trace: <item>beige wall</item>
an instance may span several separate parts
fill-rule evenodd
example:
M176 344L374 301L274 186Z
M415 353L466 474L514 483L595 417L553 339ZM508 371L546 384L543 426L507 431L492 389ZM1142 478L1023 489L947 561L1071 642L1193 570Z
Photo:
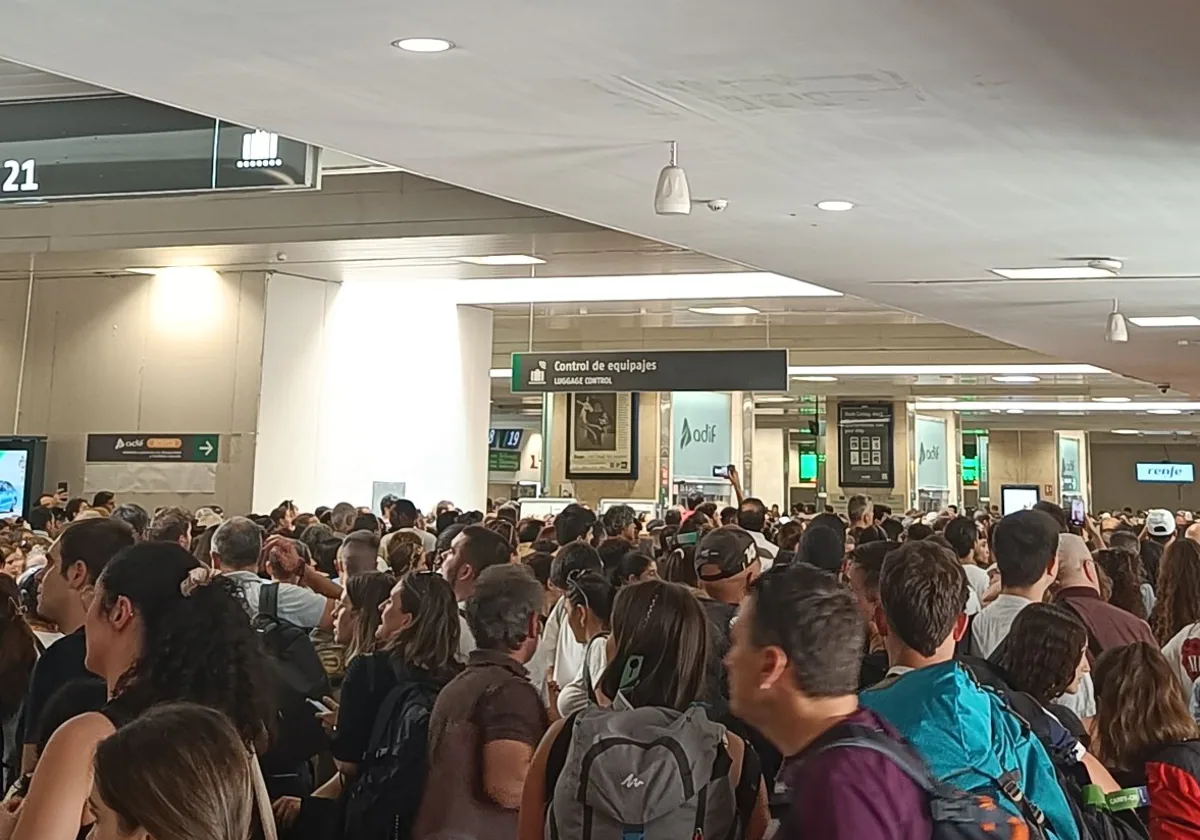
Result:
M989 433L988 452L988 489L992 505L1001 504L1000 486L1006 484L1039 484L1041 498L1058 502L1058 466L1057 443L1054 431L1032 430L993 430Z
M596 507L602 498L657 499L659 412L658 395L654 393L640 393L638 404L638 476L636 480L602 480L566 479L567 395L554 394L550 452L549 495L557 495L560 484L569 480L574 484L576 499Z
M221 441L215 493L183 497L172 494L128 498L149 507L180 502L192 508L216 502L232 512L246 512L250 505L261 361L265 276L262 272L229 273L204 287L167 287L151 276L40 278L35 282L18 432L48 437L46 486L68 480L73 494L83 492L86 434L132 432L220 433ZM3 281L0 285L0 430L12 432L27 283Z
M1200 445L1171 441L1164 443L1091 443L1091 470L1092 508L1097 511L1129 506L1138 509L1161 507L1174 511L1179 509L1200 510L1200 484L1181 485L1171 484L1138 483L1135 479L1135 465L1140 462L1158 462L1165 461L1191 463L1200 467Z

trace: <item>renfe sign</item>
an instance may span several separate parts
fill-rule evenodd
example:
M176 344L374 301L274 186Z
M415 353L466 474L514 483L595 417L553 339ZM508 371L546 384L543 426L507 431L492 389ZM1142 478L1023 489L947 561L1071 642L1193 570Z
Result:
M1179 484L1190 483L1194 482L1194 465L1190 463L1152 463L1136 463L1136 481L1142 482L1179 483Z

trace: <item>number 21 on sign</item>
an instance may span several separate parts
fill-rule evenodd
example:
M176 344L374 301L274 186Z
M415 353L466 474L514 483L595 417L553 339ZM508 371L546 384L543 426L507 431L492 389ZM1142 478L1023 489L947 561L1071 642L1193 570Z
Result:
M0 192L6 193L17 192L33 192L39 189L35 174L35 160L31 159L20 161L12 159L3 162L0 172L0 177L4 178L0 185Z

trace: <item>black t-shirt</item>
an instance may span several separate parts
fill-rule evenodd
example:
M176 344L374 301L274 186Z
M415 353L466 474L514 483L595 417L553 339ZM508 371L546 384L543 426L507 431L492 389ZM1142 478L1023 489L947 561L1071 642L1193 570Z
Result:
M86 650L86 640L84 628L80 627L77 631L58 640L48 647L35 664L25 702L24 715L25 726L21 743L37 744L41 733L41 722L47 705L55 693L64 686L76 680L87 678L97 679L85 668Z
M388 694L397 684L397 676L385 651L356 656L347 667L344 681L341 688L341 703L338 715L338 726L331 743L331 752L335 760L352 763L362 762L377 715Z

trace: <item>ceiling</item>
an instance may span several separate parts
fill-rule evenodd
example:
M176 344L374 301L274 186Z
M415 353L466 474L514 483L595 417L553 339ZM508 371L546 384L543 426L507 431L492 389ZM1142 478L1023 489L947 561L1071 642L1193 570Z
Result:
M381 0L262 0L250 5L232 0L8 0L0 33L0 56L99 85L272 130L464 186L872 299L1060 358L1078 360L1200 393L1200 348L1176 346L1188 332L1134 330L1128 345L1105 345L1102 324L1115 296L1131 315L1171 314L1196 302L1195 281L1166 278L1200 273L1192 226L1200 178L1199 52L1194 49L1200 7L1178 0L894 0L816 0L671 3L663 0L612 0L606 4L484 3L450 0L399 5ZM653 216L650 195L669 140L676 140L696 196L728 198L728 211L671 218ZM1125 260L1127 279L1105 282L1012 284L988 276L988 267L1047 265L1065 256L1111 256ZM460 47L443 55L409 55L389 47L391 39L416 35L446 36ZM812 206L830 197L855 201L854 212L827 215Z

